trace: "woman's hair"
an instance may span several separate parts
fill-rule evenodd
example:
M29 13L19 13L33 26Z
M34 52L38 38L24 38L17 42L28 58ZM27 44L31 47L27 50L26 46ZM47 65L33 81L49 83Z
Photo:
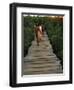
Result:
M41 23L37 23L37 26L43 25Z

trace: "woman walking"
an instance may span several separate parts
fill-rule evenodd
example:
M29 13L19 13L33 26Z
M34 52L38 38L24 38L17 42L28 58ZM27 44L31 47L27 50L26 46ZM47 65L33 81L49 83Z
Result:
M35 34L38 47L39 45L39 44L42 40L43 34L42 25L37 25L35 28Z

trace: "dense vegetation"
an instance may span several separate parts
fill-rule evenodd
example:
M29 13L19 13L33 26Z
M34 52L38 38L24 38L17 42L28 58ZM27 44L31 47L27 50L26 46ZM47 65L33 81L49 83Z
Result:
M39 24L37 23L43 24L44 28L47 33L49 39L52 45L54 53L58 56L56 57L59 57L61 61L61 64L64 64L62 63L63 61L63 22L62 18L56 17L57 18L43 17L38 16L36 17L32 16L34 17L30 16L26 16L22 18L24 18L24 26L23 24L24 28L24 57L27 53L28 49L31 44L31 43L34 38L34 25Z
M28 17L23 17L24 19L23 27L24 33L24 55L25 57L28 52L28 48L30 47L31 43L34 38L34 33L33 28L34 30L33 24L34 26L32 18L27 16Z
M61 61L62 66L63 64L63 23L62 19L60 19L54 18L56 19L53 18L51 19L46 23L45 24L45 29L47 33L48 36L53 48L54 53L58 56L56 57L59 57Z

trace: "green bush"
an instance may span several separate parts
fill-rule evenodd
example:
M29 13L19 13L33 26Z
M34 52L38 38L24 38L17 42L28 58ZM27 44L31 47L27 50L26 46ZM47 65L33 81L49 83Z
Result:
M56 54L58 58L60 58L62 66L63 64L63 22L61 21L56 22L58 21L53 22L55 21L51 21L47 24L48 25L44 27L47 27L46 30L48 37L52 45L54 53Z
M24 55L25 57L28 52L28 48L30 47L31 43L34 39L34 23L31 17L30 16L26 16L25 18L24 16L24 21L23 26L24 24L23 28L24 32Z

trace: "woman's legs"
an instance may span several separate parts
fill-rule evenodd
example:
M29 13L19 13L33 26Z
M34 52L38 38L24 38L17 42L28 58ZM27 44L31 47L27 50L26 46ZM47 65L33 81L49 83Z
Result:
M36 34L36 40L38 47L39 45L39 38L37 32Z

